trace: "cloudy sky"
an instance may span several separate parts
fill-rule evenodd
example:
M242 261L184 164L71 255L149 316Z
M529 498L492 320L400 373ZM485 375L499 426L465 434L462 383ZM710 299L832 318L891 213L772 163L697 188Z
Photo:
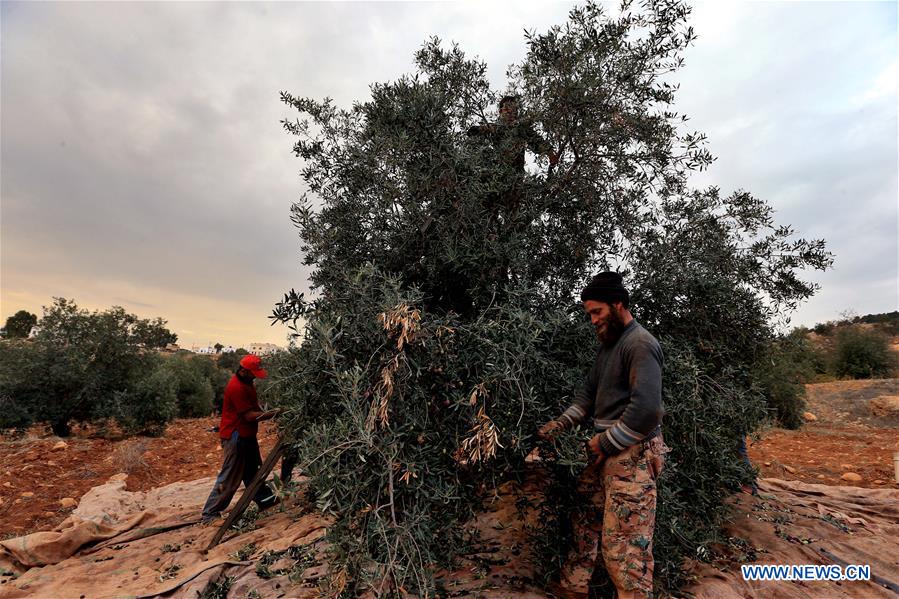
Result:
M31 3L3 2L0 44L0 319L24 308L37 313L56 296L68 297L93 310L119 304L143 317L165 317L183 344L272 342L284 345L286 329L267 324L272 305L288 289L308 286L288 208L302 193L299 161L290 154L292 141L278 122L295 115L278 101L278 91L319 98L330 96L343 106L368 98L368 83L390 80L411 70L413 53L430 34L459 42L466 52L487 61L495 88L505 88L504 69L524 55L523 29L542 30L565 19L570 4L364 3ZM678 110L691 115L693 127L706 132L717 161L695 184L747 189L774 204L780 222L792 224L803 237L825 238L836 259L832 272L807 274L823 289L794 315L794 324L814 324L852 310L859 314L897 310L897 2L712 2L695 4L692 22L699 35L679 76Z

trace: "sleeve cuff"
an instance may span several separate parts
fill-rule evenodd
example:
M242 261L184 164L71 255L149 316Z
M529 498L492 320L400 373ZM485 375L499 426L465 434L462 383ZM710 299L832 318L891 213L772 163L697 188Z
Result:
M600 445L604 454L608 456L613 456L618 454L624 449L618 447L613 443L609 437L608 432L604 432L600 434Z

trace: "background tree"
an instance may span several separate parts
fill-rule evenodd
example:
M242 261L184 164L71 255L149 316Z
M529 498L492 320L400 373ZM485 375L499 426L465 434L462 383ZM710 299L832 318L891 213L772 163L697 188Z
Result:
M141 382L159 368L155 352L146 351L147 334L156 335L163 327L161 318L150 321L142 320L120 307L113 307L102 312L80 309L74 301L55 297L53 304L43 309L43 315L39 322L39 332L31 344L5 344L0 350L0 396L5 395L28 413L31 420L49 422L55 434L65 436L70 435L70 423L97 421L110 417L126 421L131 429L141 429L144 415L154 421L154 430L159 430L159 424L175 415L166 408L156 409L149 405L133 411L129 403L156 399L165 404L169 399L168 392L156 392L168 384L160 378L148 387ZM131 393L139 387L157 390L144 393Z
M214 346L215 352L216 354L220 354L222 350L225 347L220 343L216 343Z
M222 369L233 373L236 369L241 359L249 353L245 348L237 348L234 352L230 352L222 354L218 357L217 364Z
M284 434L295 442L319 508L337 516L329 533L334 551L334 582L347 581L346 594L369 585L385 593L434 589L429 564L443 564L468 542L461 524L477 510L478 500L504 480L521 475L536 427L565 408L593 358L594 339L576 295L595 270L615 267L625 275L636 317L661 339L666 354L664 435L673 450L671 466L661 481L656 556L660 583L676 583L682 557L706 558L727 512L723 499L750 475L736 456L736 439L755 429L766 415L766 403L752 374L775 338L773 327L816 288L798 278L797 270L829 266L823 242L794 239L791 228L774 225L771 207L748 193L690 189L688 174L712 163L701 134L682 131L686 119L671 110L675 89L671 76L694 37L684 3L658 0L635 10L628 1L614 18L592 3L572 10L567 23L541 34L528 33L526 58L509 69L508 92L519 96L521 119L561 156L552 169L541 154L523 174L503 160L504 142L465 135L471 126L494 122L498 92L491 89L484 64L433 38L415 55L415 73L371 88L372 98L348 109L282 92L282 99L302 116L283 125L292 134L309 194L292 209L307 264L313 265L314 301L292 291L275 308L273 319L303 326L303 344L276 358L269 390L285 408ZM561 559L573 478L581 466L580 445L588 430L564 438L539 532L548 576Z
M37 316L25 310L20 310L13 315L7 318L5 326L6 333L9 338L24 338L28 336L31 330L37 323Z
M833 358L832 370L837 377L860 379L881 378L893 376L897 366L896 356L890 349L890 342L888 337L879 331L866 329L856 325L842 328L837 334Z
M177 342L177 335L166 328L167 321L157 317L158 318L145 320L137 319L134 324L132 330L133 335L137 338L138 342L149 348L164 348L169 344L173 344Z

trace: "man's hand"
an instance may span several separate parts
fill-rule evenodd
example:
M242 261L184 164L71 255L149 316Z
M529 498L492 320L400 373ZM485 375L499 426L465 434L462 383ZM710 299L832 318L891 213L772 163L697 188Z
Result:
M600 444L600 434L597 434L588 441L586 445L588 456L592 464L600 464L606 457Z
M272 419L274 417L280 414L283 411L280 409L276 409L268 411L262 413L256 417L256 421L258 422Z
M555 435L564 430L564 425L557 420L551 420L542 426L538 431L537 436L543 440L550 440L555 437Z

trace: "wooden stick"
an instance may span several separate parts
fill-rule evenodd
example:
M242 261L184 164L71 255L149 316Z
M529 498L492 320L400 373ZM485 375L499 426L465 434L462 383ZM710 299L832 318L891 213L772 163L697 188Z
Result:
M273 469L284 450L280 437L267 456L250 485L244 489L244 491L235 507L229 514L225 521L220 527L211 541L204 551L207 552L217 545L230 527L245 511L253 499L256 493L265 481L268 475Z

